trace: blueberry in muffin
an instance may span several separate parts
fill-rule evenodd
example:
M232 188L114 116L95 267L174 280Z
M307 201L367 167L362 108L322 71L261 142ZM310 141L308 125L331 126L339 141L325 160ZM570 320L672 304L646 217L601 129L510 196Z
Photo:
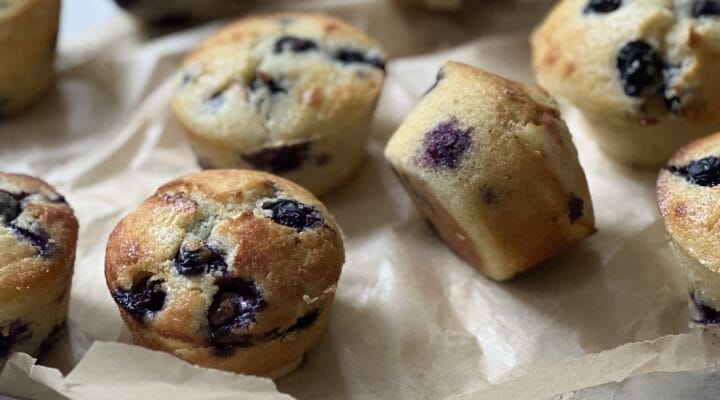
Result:
M54 72L53 66L56 42L59 25L60 0L2 0L0 4L0 48L3 52L0 62L0 118L12 115L31 105L48 90L53 80Z
M720 239L720 229L716 223L720 215L720 132L690 143L677 152L660 174L657 185L658 203L670 240L671 247L681 269L688 280L690 296L693 306L693 322L700 324L720 324L720 251L717 244Z
M626 164L642 167L659 167L681 146L691 140L720 129L720 76L716 72L720 66L720 2L712 0L671 0L649 1L613 0L562 0L557 4L532 37L534 66L539 84L556 96L565 98L581 111L589 126L589 132L608 155Z
M193 147L203 168L242 168L259 170L283 176L320 195L342 183L357 169L363 158L370 124L385 75L385 56L374 41L360 31L337 19L317 14L278 14L243 19L225 28L208 39L186 57L181 68L177 92L173 99L173 109Z
M466 260L492 279L505 280L531 268L566 249L595 232L593 209L586 181L568 130L559 113L556 103L540 88L510 81L463 64L449 62L440 71L437 82L420 101L391 138L385 150L385 156L418 208L433 225L444 240Z
M78 223L72 210L64 198L49 185L39 179L24 175L5 173L0 173L0 365L14 352L25 352L37 357L49 349L62 331L67 315L78 233Z
M136 210L121 221L111 235L107 247L105 270L108 288L137 344L169 353L192 363L239 373L278 377L292 371L319 339L326 327L344 257L343 241L340 229L323 204L307 191L284 179L266 173L246 170L209 170L176 179L162 186Z

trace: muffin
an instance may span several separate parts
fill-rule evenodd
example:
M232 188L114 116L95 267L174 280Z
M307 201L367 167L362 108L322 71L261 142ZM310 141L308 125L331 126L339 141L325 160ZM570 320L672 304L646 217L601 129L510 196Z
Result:
M320 195L346 180L362 162L370 124L384 78L384 56L375 43L363 33L339 20L318 14L281 14L241 19L212 36L186 57L181 68L179 88L173 99L173 110L188 136L202 168L240 168L255 169L281 175Z
M60 0L0 0L0 47L3 51L3 55L0 59L0 117L13 114L30 105L47 91L53 80L53 65L59 22Z
M391 138L385 150L386 157L417 206L449 246L467 261L492 279L505 280L531 268L566 249L595 231L592 205L586 181L567 127L561 118L556 103L540 88L516 83L463 64L448 62L439 72L437 82L419 102Z
M109 238L105 262L107 285L136 344L169 353L192 363L233 372L274 377L282 376L297 367L307 351L318 342L326 326L344 258L343 240L340 229L323 204L307 191L284 179L262 172L235 170L214 170L200 172L174 180L162 186L136 210L119 223Z
M24 175L0 173L0 369L13 352L24 352L36 357L48 350L62 331L67 314L78 232L78 223L72 210L63 197L49 185L39 179Z
M221 18L241 13L247 10L250 1L234 0L235 1L220 0L115 0L116 4L124 9L131 15L150 25L159 26L166 26L185 25L215 18Z
M690 296L694 304L693 321L700 324L720 324L720 244L720 227L717 223L720 217L720 132L713 135L694 141L677 152L660 174L657 185L658 203L670 240L671 247L682 270L688 279Z
M590 133L609 156L627 164L642 167L659 167L680 147L691 140L720 129L720 73L720 2L704 0L635 0L564 0L559 2L532 37L534 67L540 84L554 95L567 99L579 109L588 123Z

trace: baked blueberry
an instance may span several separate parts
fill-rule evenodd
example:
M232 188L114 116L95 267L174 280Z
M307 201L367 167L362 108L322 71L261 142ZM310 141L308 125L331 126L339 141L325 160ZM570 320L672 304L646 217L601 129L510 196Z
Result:
M208 311L208 318L213 344L232 344L249 345L247 337L249 326L255 323L257 314L268 306L255 282L250 279L240 278L226 278L217 281L218 290Z
M568 215L570 223L573 224L577 222L584 214L584 200L578 197L571 193L571 197L568 204Z
M271 148L266 148L254 153L241 155L241 158L252 165L256 169L273 173L286 173L299 168L308 157L310 152L310 142L305 142Z
M690 162L688 165L681 167L670 167L670 170L674 173L684 177L689 182L698 185L708 187L713 187L720 184L720 158L713 156L709 156L701 159Z
M299 232L318 227L322 222L322 218L314 207L294 200L285 199L274 201L263 204L263 209L272 210L272 220L281 225L287 226L292 228Z
M455 119L442 122L425 134L423 142L421 160L424 165L439 168L455 169L459 167L463 156L469 148L471 144L471 133L474 129L470 127L464 129L460 127L459 122Z
M161 310L165 302L166 294L162 287L162 281L152 280L148 277L140 280L130 291L119 289L111 294L116 303L125 309L129 314L138 319L142 319L144 316L153 314Z
M345 64L353 64L357 63L366 64L373 66L384 71L385 69L385 61L378 57L370 57L362 51L353 49L339 49L335 55L335 59Z
M262 89L266 89L271 93L269 94L285 93L286 89L275 80L269 74L263 73L259 73L250 81L249 86L252 91L257 91Z
M584 10L585 13L609 13L614 11L618 9L622 4L622 0L590 0Z
M13 223L11 226L13 230L19 238L32 244L38 251L42 257L48 257L54 252L56 248L55 244L50 241L50 237L46 232L39 230L35 230L23 227Z
M628 96L637 97L641 97L646 89L656 87L662 82L663 74L663 63L656 51L651 45L644 41L640 40L635 40L624 45L619 52L617 58L616 66L620 74L620 79L624 91Z
M720 1L714 0L697 0L693 3L692 12L692 16L698 18L704 16L720 16Z
M220 251L212 248L202 241L196 240L190 240L183 245L176 258L175 265L179 274L184 275L197 275L203 273L207 273L215 271L224 271L228 268L223 255Z
M297 53L315 50L319 49L317 45L313 40L306 39L302 39L294 36L283 36L276 41L274 49L274 53L279 54L286 50Z

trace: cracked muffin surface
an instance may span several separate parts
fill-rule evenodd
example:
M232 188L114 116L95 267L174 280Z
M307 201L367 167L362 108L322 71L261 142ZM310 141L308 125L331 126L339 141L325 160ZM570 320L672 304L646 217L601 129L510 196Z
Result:
M196 364L242 373L276 376L289 372L317 341L325 328L344 257L341 231L323 204L304 189L284 179L261 172L237 170L210 170L182 177L164 185L135 211L121 221L111 235L107 247L105 270L108 287L137 344L165 351Z
M391 138L385 150L386 157L418 208L435 227L444 240L472 265L493 279L505 280L531 268L566 249L594 232L594 215L586 180L569 133L555 102L541 88L510 81L463 64L448 62L437 75L437 81L415 107Z
M244 18L213 35L187 56L182 65L177 91L173 99L173 110L192 144L202 168L242 168L262 170L283 176L300 184L319 195L343 182L358 167L363 157L370 124L384 79L385 57L375 42L362 32L337 19L317 14L277 14Z
M75 258L78 224L73 212L63 196L42 180L22 174L0 173L0 363L4 363L13 352L25 352L37 357L48 351L63 329L67 313Z
M720 3L713 0L564 0L557 4L533 36L533 62L539 83L553 94L567 99L582 111L600 147L612 157L629 164L645 167L660 167L678 148L694 138L720 130L720 76L716 72L720 66L720 16L713 11Z

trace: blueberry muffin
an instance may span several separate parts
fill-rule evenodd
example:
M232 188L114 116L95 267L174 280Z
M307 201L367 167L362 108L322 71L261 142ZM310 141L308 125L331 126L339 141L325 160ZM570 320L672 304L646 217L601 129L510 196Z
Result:
M3 54L0 58L0 117L10 115L30 105L48 89L53 80L53 65L59 22L60 0L0 0L0 48Z
M124 0L115 0L116 4L124 9L133 16L148 24L161 27L170 26L181 26L215 18L220 18L245 12L249 6L250 0Z
M509 81L463 64L449 62L439 71L438 80L412 111L389 141L384 154L418 208L433 225L448 245L479 270L495 280L508 279L561 252L594 232L593 209L585 178L569 133L554 101L540 88Z
M713 135L694 141L677 152L660 174L658 181L658 205L669 234L671 246L682 270L689 280L689 292L694 304L693 321L700 324L720 324L720 227L717 223L720 218L720 132Z
M589 123L590 131L602 149L610 156L627 164L643 167L659 167L681 146L691 140L720 129L720 38L720 0L564 0L559 2L532 37L534 65L539 83L553 94L567 99L580 110Z
M185 59L180 76L179 88L173 99L173 109L193 145L201 166L205 168L240 168L255 169L281 175L294 181L319 195L336 186L349 177L362 161L370 124L384 78L384 56L375 43L363 33L339 20L316 14L282 14L242 19L220 31L202 44Z
M463 6L464 0L393 0L397 3L404 6L418 6L426 8L430 10L437 11L457 11Z
M108 287L137 344L169 353L192 363L239 373L277 377L288 373L298 366L304 354L318 341L326 326L344 258L343 241L340 229L323 204L307 191L284 179L262 172L238 170L211 170L185 176L164 185L135 211L121 221L111 234L107 247L105 270Z
M29 176L5 173L0 173L0 368L13 352L26 352L36 357L49 349L62 330L67 314L78 232L78 223L72 210L63 197L45 182Z

